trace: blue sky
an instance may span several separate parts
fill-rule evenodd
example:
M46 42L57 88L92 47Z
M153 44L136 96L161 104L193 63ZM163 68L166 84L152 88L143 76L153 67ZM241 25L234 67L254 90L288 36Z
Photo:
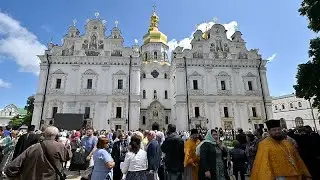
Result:
M268 65L268 79L271 95L275 96L292 93L295 80L297 65L308 60L308 53L309 39L314 36L307 28L307 21L305 17L301 17L297 11L300 5L300 1L286 0L270 0L266 1L248 0L202 0L198 1L190 0L133 0L61 0L49 1L35 0L24 1L18 0L1 0L0 5L0 108L11 103L24 106L28 96L35 93L38 79L37 73L39 69L35 55L43 50L45 46L51 39L55 43L61 43L61 39L71 24L73 19L77 19L77 26L82 34L86 20L94 17L94 12L100 12L100 18L107 20L107 35L114 25L113 21L118 20L127 47L134 44L134 38L140 42L148 27L152 6L156 3L156 9L160 19L160 30L166 34L169 41L173 39L180 40L190 37L197 24L213 21L216 16L218 23L232 25L237 24L249 49L258 48L264 59L271 58L272 60ZM177 41L171 41L172 45Z

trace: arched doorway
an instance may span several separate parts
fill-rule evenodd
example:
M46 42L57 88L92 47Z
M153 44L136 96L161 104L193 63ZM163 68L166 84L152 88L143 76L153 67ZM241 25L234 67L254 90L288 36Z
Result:
M296 117L295 119L295 123L296 127L299 127L304 126L304 123L302 118L300 117Z
M280 118L280 125L282 129L287 129L286 120L284 118Z
M165 121L165 117L166 117L165 113L165 109L164 107L159 101L155 100L149 105L148 109L147 107L146 118L146 123L145 121L146 127L147 129L151 129L152 124L155 122L157 122L159 125L161 130L164 126L165 127L166 122Z

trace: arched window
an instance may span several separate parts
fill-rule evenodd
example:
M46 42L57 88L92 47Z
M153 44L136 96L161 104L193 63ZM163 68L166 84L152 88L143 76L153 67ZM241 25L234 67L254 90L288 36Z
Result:
M164 78L167 79L167 73L164 73Z
M145 116L143 116L142 119L142 124L145 125L146 124L145 120Z
M168 56L167 58L167 53L165 52L163 52L163 59L166 60L167 60Z
M157 52L155 50L154 55L154 59L157 59Z
M285 105L283 103L282 105L282 109L285 109Z
M278 110L278 106L276 104L275 106L275 110Z
M168 99L168 94L166 89L165 92L165 99Z
M144 73L142 73L142 78L146 78L146 74Z
M146 52L145 54L145 60L149 59L148 58L148 56Z
M290 108L293 108L293 103L290 103Z
M146 99L146 92L147 91L143 90L143 99Z
M300 102L298 102L298 106L301 107L302 107L302 103Z
M297 117L296 119L295 117L295 121L296 127L299 127L304 126L304 123L302 118L301 117Z
M165 124L169 124L169 117L167 115L165 118Z
M158 91L154 90L154 99L157 99L157 92Z

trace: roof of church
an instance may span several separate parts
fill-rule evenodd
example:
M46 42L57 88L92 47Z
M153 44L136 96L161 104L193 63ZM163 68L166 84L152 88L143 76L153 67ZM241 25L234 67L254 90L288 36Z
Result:
M167 36L160 31L159 32L158 26L159 22L159 18L154 10L152 15L150 19L150 23L148 32L143 36L144 45L145 44L155 42L160 42L166 44L167 44Z

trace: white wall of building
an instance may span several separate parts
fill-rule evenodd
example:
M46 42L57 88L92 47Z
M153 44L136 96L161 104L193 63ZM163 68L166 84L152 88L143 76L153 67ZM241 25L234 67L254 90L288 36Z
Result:
M314 128L316 123L317 128L318 130L320 126L319 124L319 120L320 114L317 108L311 108L310 105L309 101L302 98L298 98L293 94L289 94L291 95L287 95L276 97L274 97L272 101L272 105L273 115L275 119L279 119L283 118L286 122L287 128L292 128L303 125L308 125ZM313 118L312 111L313 111L315 121L315 123ZM301 118L303 122L302 124L300 118ZM311 102L312 104L312 99Z
M128 129L149 128L152 121L160 121L161 127L166 127L167 123L172 123L176 125L178 130L184 130L198 126L209 128L215 127L253 129L255 124L263 124L266 119L272 119L271 101L266 76L266 60L262 60L257 50L247 50L239 30L232 36L232 40L226 38L225 29L222 25L216 24L206 33L208 38L203 38L203 32L196 31L192 43L192 49L183 49L178 47L173 51L171 63L168 62L166 58L168 47L165 43L148 43L140 47L136 45L129 48L121 46L123 41L119 28L113 28L110 36L105 36L105 26L100 20L94 19L87 22L85 35L81 36L75 26L71 26L62 46L57 46L50 44L46 54L50 54L49 59L51 64L44 107L42 107L48 64L46 55L40 55L41 64L38 89L35 98L35 107L32 123L39 128L43 108L42 120L47 123L52 119L53 107L58 107L58 113L85 113L85 107L90 107L90 119L93 123L93 127L97 129L111 129L119 125L124 129ZM116 117L116 107L122 107L121 119ZM92 79L92 89L86 89L87 79ZM123 79L123 89L118 89L118 79ZM61 79L61 88L56 88L57 79ZM199 117L195 117L195 107L199 107ZM228 108L228 117L224 117L224 107ZM151 54L155 51L160 52L158 58ZM197 81L198 89L194 89L193 80ZM225 82L226 89L221 88L221 81ZM152 72L159 73L158 77L153 77ZM147 122L143 125L142 120L144 115ZM252 88L250 91L247 82L251 82ZM129 78L131 90L129 103ZM253 106L257 112L253 118ZM149 54L148 59L144 59L144 54ZM143 98L143 91L146 91L146 99ZM158 92L155 100L154 96L154 90ZM168 99L164 98L166 90L168 94ZM168 118L168 122L165 122L164 118Z

